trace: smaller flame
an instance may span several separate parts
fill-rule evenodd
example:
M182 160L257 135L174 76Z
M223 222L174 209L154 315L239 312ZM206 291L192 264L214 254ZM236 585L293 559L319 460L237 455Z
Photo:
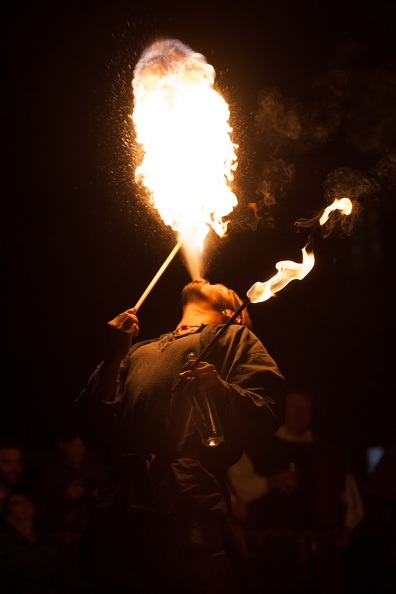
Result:
M348 198L345 197L341 199L335 199L333 203L324 210L322 215L319 220L319 225L324 225L329 218L332 212L336 210L340 210L342 214L346 215L350 215L352 211L352 201Z
M294 280L302 280L313 268L315 260L313 252L308 253L305 246L302 250L303 260L301 264L290 261L281 261L276 264L276 268L279 272L269 280L263 283L257 282L247 291L247 296L251 303L258 303L267 300L277 292L284 288L288 283Z

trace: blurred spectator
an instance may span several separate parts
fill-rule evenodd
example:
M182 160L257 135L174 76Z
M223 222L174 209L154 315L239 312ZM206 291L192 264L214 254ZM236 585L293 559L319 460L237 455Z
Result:
M235 495L246 504L246 537L260 581L265 591L282 594L306 592L341 594L346 591L345 561L343 551L348 545L351 534L364 517L362 501L356 481L349 471L346 456L339 448L314 436L312 428L313 402L311 394L305 391L290 390L287 397L287 408L284 424L273 437L262 443L261 447L245 452L241 460L229 469L229 479Z
M2 516L4 521L0 535L0 590L2 594L57 594L61 592L59 578L60 563L59 550L56 542L37 535L35 524L36 509L30 498L24 492L12 491L3 500Z
M56 534L61 545L62 565L62 576L64 592L68 594L81 594L87 592L88 586L78 567L77 556L81 535L88 522L99 483L103 480L106 468L103 463L93 454L88 452L78 436L72 430L59 436L57 443L57 451L54 459L47 463L37 477L33 490L33 497L37 510L37 527L41 533L49 533Z
M58 449L57 455L54 460L48 463L37 476L33 490L33 497L37 510L37 524L40 531L45 532L75 532L80 533L85 527L89 517L98 485L104 478L105 468L102 462L86 450L78 436L73 432L60 436L57 443Z
M22 487L24 467L22 449L20 445L12 440L0 441L0 510L2 509L4 500L10 493Z

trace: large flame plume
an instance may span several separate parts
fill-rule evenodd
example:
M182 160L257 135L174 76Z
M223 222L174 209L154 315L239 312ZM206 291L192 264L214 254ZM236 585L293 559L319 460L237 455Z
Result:
M169 40L155 42L143 52L135 68L133 77L134 107L132 116L137 142L142 147L142 160L136 169L135 176L148 190L152 203L158 211L165 224L172 227L181 243L191 278L203 277L203 252L205 239L211 227L221 238L226 233L227 223L224 219L237 204L237 198L229 186L237 166L236 146L231 139L232 128L229 123L230 112L226 102L214 88L215 71L202 54L195 52L179 40Z

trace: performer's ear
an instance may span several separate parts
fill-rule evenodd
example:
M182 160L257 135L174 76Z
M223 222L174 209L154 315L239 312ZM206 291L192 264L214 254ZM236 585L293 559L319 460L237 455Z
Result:
M223 316L225 319L224 323L226 323L235 313L234 311L229 309L226 309L221 312ZM240 325L241 323L241 316L237 316L234 321L235 323Z

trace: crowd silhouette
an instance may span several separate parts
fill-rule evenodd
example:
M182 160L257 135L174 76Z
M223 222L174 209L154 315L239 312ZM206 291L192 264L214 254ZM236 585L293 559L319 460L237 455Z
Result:
M373 468L367 467L363 478L355 479L347 458L338 446L325 442L312 434L309 422L302 438L293 440L284 428L269 442L263 442L261 452L245 452L242 461L229 469L230 491L234 513L234 527L249 567L257 582L258 592L265 594L287 594L291 593L328 594L393 594L396 590L396 441L385 445L382 456ZM95 594L94 588L86 581L79 565L79 543L90 516L98 485L105 475L106 465L86 450L73 429L58 435L51 450L41 451L29 450L13 439L0 441L0 594ZM327 501L316 502L309 490L309 482L313 480L309 464L319 473L321 494ZM310 408L310 396L301 395L289 398L289 402ZM277 468L284 453L286 457L293 454L284 470ZM339 505L331 523L331 496ZM301 454L309 450L308 462ZM305 419L310 419L310 409Z
M100 460L89 454L75 432L69 429L57 437L52 450L39 451L24 448L22 444L12 439L0 441L0 497L1 513L0 536L0 594L87 594L91 592L89 584L84 580L78 565L78 551L80 539L91 512L97 486L104 479L105 466Z

